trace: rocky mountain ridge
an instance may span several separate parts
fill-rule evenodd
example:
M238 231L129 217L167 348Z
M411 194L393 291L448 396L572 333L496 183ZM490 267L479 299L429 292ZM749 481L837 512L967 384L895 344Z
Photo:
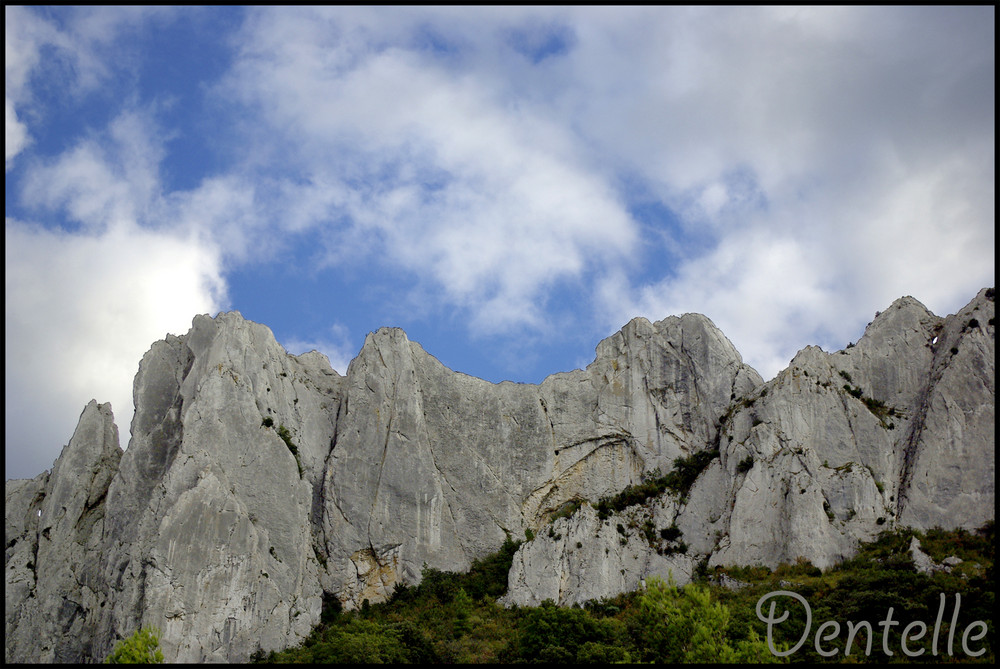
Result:
M775 564L804 557L823 567L850 555L855 544L895 525L978 527L994 514L994 289L984 289L957 314L938 318L912 298L901 298L876 317L857 344L834 354L807 346L778 377L765 383L708 318L691 313L652 323L639 317L597 346L596 360L585 369L552 375L539 384L491 383L449 370L397 328L372 332L343 377L318 353L289 356L266 328L233 312L195 318L188 334L156 342L140 362L129 448L122 452L109 405L91 402L51 472L5 484L6 661L98 661L140 625L156 625L167 661L245 661L254 651L294 646L318 623L323 597L336 596L349 608L388 597L396 584L418 582L423 565L461 571L511 537L535 536L520 547L509 576L508 603L535 604L547 598L567 604L636 588L647 575L671 573L683 583L704 559L710 564ZM699 462L688 489L669 489L631 506L598 511L598 501L676 470L679 462Z

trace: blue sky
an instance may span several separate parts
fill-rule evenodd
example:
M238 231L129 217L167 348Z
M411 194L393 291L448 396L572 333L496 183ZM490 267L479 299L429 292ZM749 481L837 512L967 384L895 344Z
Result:
M771 378L806 344L836 350L857 339L874 312L909 294L940 315L955 312L995 276L995 11L993 7L703 8L344 8L5 8L6 477L31 477L51 466L88 400L111 401L125 446L132 413L131 381L152 341L188 331L193 315L233 309L270 327L290 353L319 349L342 374L369 331L395 324L450 368L494 381L540 382L547 374L587 366L598 342L639 314L653 320L690 311L709 315L764 378Z

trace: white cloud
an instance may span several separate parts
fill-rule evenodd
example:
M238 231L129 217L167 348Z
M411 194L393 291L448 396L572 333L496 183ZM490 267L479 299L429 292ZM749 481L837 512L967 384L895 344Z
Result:
M637 230L616 193L578 151L571 132L489 85L489 77L457 74L427 53L407 47L412 36L401 37L398 22L381 34L376 26L364 24L363 38L341 14L318 15L310 10L305 14L271 12L243 37L244 53L228 86L257 108L277 134L268 136L275 142L290 142L296 168L352 192L328 208L316 207L314 225L323 225L324 216L338 220L332 233L344 236L344 213L349 225L378 235L383 261L413 272L419 281L430 281L432 294L469 312L474 331L495 332L543 325L544 295L556 282L623 261L637 240Z
M583 18L595 39L580 38L581 64L631 63L637 78L619 70L594 78L581 76L581 89L568 88L581 105L579 125L677 214L679 229L670 239L693 235L663 278L619 275L603 284L601 301L612 324L640 312L654 319L686 310L707 313L766 377L781 369L798 348L813 343L839 347L858 336L872 314L903 294L912 294L938 313L956 310L993 279L995 263L992 9L802 8L790 13L753 9L650 13L647 18L659 40L625 39L635 28L625 21L598 28Z
M5 234L6 262L6 412L19 418L6 422L6 463L9 476L32 476L50 465L71 435L82 407L91 399L112 402L123 447L127 447L133 410L131 388L141 358L153 342L169 334L186 334L196 313L215 313L226 304L226 285L222 277L223 256L211 235L224 207L236 199L229 189L208 181L204 188L164 198L159 177L163 138L147 110L127 110L118 115L104 132L97 132L48 161L34 160L23 168L21 198L45 220L59 220L57 226L7 219ZM200 204L199 216L190 214Z
M289 142L298 170L322 176L338 194L310 212L316 225L333 217L336 238L352 241L360 228L379 240L364 249L434 285L420 293L466 310L474 333L498 333L525 327L540 330L551 316L546 298L561 280L581 280L581 290L593 290L604 321L615 328L639 312L657 318L681 311L700 311L712 317L762 371L771 375L804 344L844 345L874 312L902 294L913 294L935 309L953 309L991 279L993 264L993 74L990 9L863 8L766 9L673 8L508 10L483 16L461 11L262 12L249 20L229 89L261 113L276 142ZM677 230L652 228L668 245L640 248L638 231L614 185L626 173L676 215ZM521 26L558 25L569 46L537 66L518 56L509 39Z
M705 253L683 259L669 276L660 281L631 283L622 277L604 284L601 299L610 329L637 313L656 319L693 310L708 315L734 343L745 359L768 379L786 366L797 350L812 343L835 350L858 338L872 315L903 295L913 295L941 316L955 311L973 297L979 288L992 284L995 261L993 218L993 173L967 153L937 165L888 176L869 170L869 187L839 184L804 201L771 200L765 210L743 211L744 225L717 237L714 246Z
M899 295L912 294L939 313L955 309L994 278L994 24L992 8L576 8L421 8L251 9L233 44L233 67L214 91L213 112L232 112L226 157L190 191L164 193L160 173L168 133L152 121L156 110L129 105L106 130L97 130L51 160L25 159L44 112L32 101L32 77L66 78L73 96L110 80L116 67L135 67L128 58L109 59L121 36L143 25L144 13L75 9L57 27L28 9L7 7L6 122L8 171L16 158L26 206L41 216L54 210L81 224L77 232L34 231L8 222L8 237L28 251L48 245L80 271L84 254L112 253L107 270L93 269L94 285L149 323L143 300L165 284L159 240L182 259L175 275L191 314L219 305L223 264L267 263L302 234L317 239L311 257L296 259L302 271L351 267L377 275L407 276L402 302L414 312L465 321L471 334L517 334L521 342L570 330L616 329L639 313L654 319L690 310L708 314L766 377L778 370L803 345L841 346L858 336L865 321ZM23 291L41 305L65 284L72 300L90 304L55 263L36 273L14 258ZM337 329L313 342L292 341L292 347L316 346L343 367L355 352ZM667 220L634 220L633 188ZM568 317L554 300L569 286L584 311ZM121 257L143 249L152 260L147 271ZM111 279L140 271L135 294ZM71 66L60 69L39 61L43 48ZM23 301L15 322L36 318ZM98 324L112 317L98 303Z
M111 122L106 132L97 133L49 161L39 161L25 171L22 200L37 208L64 209L71 219L89 227L121 224L150 217L152 207L160 195L159 164L163 157L162 134L155 125L149 112L141 110L125 110Z
M146 231L132 226L120 226L97 235L58 232L7 219L5 227L6 288L5 293L6 415L21 418L5 422L7 476L31 476L49 467L71 435L81 410L90 399L111 402L125 448L132 411L131 385L140 359L152 343L169 333L184 334L190 327L193 313L216 313L225 296L216 255L209 249L173 235Z
M26 124L20 119L15 106L22 104L27 96L26 85L30 71L34 68L39 59L39 52L42 44L53 41L57 35L47 23L37 18L31 11L21 7L5 6L5 172L11 168L11 161L31 142Z
M10 99L5 99L5 171L10 170L12 159L18 155L24 148L29 143L29 139L26 126L18 118Z
M30 83L42 71L50 78L49 85L58 83L62 95L66 97L78 96L94 89L107 79L111 67L121 67L130 61L108 53L108 49L125 31L138 29L152 17L170 17L176 10L164 7L64 7L55 9L46 19L37 11L25 7L5 6L5 165L9 171L11 160L27 146L30 132L17 107L27 107L36 118L45 113L35 108Z
M768 378L784 367L797 349L808 343L821 343L810 339L822 325L829 325L828 309L832 292L825 282L812 249L804 248L792 238L781 239L748 231L726 238L713 252L682 264L676 275L657 283L641 286L638 291L622 278L604 283L601 299L608 315L607 326L613 329L638 314L657 320L672 315L695 312L707 315L732 341L746 361Z

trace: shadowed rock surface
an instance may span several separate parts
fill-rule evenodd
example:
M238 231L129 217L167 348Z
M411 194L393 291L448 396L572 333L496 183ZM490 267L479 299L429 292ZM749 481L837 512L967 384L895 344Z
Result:
M6 661L97 661L141 625L157 625L167 661L245 661L256 651L297 645L319 621L323 593L335 594L349 608L388 598L396 583L418 583L423 565L457 571L531 529L537 536L519 549L509 576L508 603L536 604L547 598L566 604L636 588L647 575L672 573L683 584L698 564L776 564L803 556L822 568L852 554L858 542L897 525L975 528L994 515L994 306L992 289L984 289L959 314L938 318L912 298L901 298L875 319L856 346L832 354L808 346L774 379L765 384L709 319L692 313L653 323L639 317L598 345L596 359L587 369L552 375L539 384L491 383L449 370L397 328L372 332L343 377L318 353L289 356L266 328L233 312L195 318L190 332L155 343L139 365L129 448L122 454L109 405L88 404L76 432L49 473L6 483ZM601 519L593 505L627 487L672 472L676 460L702 453L706 464L688 491L670 490Z

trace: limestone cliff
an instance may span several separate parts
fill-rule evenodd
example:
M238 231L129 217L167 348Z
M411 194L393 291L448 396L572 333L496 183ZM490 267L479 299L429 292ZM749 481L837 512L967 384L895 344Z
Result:
M927 529L935 526L975 528L994 517L995 462L994 457L995 383L993 289L984 289L957 314L939 319L913 298L901 298L875 318L857 344L832 354L807 346L776 378L741 395L719 417L718 454L703 471L686 496L665 494L657 503L630 508L597 524L592 514L579 513L520 549L511 571L507 602L535 605L547 597L565 605L637 587L644 576L671 569L679 583L685 582L699 561L708 558L708 565L761 564L773 567L803 557L823 568L851 555L858 543L896 525ZM682 533L677 541L664 543L659 533L673 526ZM583 562L593 578L575 579ZM640 540L644 525L653 540ZM554 556L559 556L560 569L550 568ZM685 552L672 551L682 542ZM623 526L624 533L607 530ZM673 564L662 561L666 552Z
M295 645L317 624L324 592L338 597L349 607L385 598L397 582L418 582L423 565L459 571L512 536L538 535L515 555L507 602L531 604L547 598L569 603L629 590L653 573L688 580L698 562L773 564L803 556L822 566L850 555L857 542L895 525L973 527L994 516L994 295L989 288L953 317L937 318L912 298L902 298L875 319L857 345L829 355L812 346L800 352L785 371L766 384L706 317L689 314L652 323L640 317L598 345L595 361L584 370L552 375L539 385L492 383L450 371L397 328L372 332L343 377L319 353L289 356L266 328L233 313L195 317L190 333L155 343L139 365L130 446L122 453L109 406L91 403L51 472L6 484L6 661L95 661L142 624L158 626L165 657L173 661L244 661L255 651ZM707 464L688 491L669 491L602 519L591 505L645 479L669 473L677 460L697 455Z

